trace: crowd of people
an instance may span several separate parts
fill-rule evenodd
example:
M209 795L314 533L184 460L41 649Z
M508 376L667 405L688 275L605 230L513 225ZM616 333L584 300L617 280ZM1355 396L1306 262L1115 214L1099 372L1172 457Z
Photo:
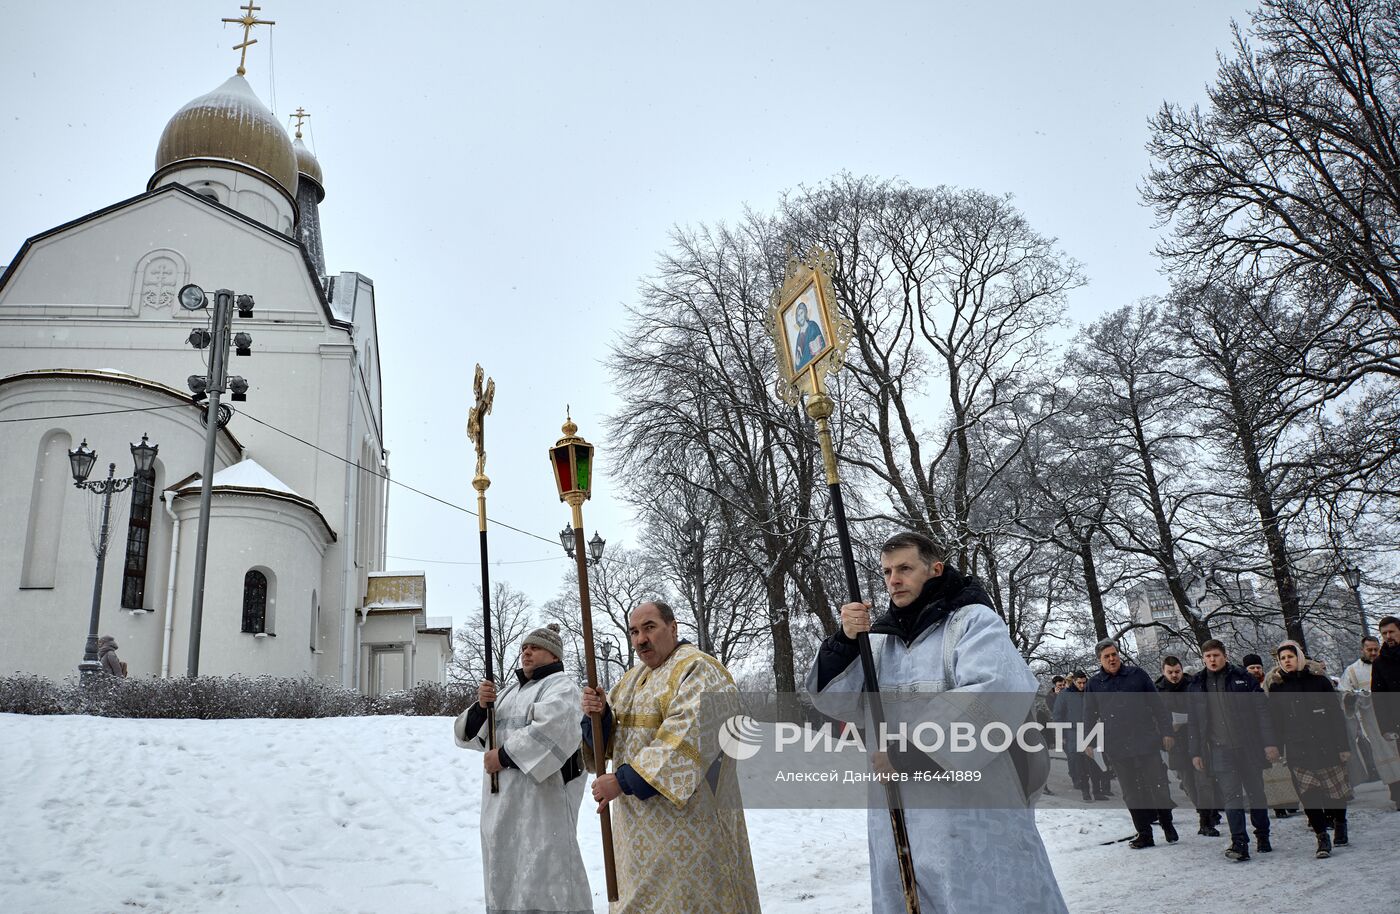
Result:
M1047 702L1052 718L1087 732L1102 724L1102 752L1072 745L1066 753L1070 780L1086 802L1111 799L1111 778L1117 778L1135 833L1128 846L1140 850L1156 844L1155 826L1168 844L1178 841L1169 781L1171 774L1196 811L1199 836L1221 837L1222 814L1231 839L1224 856L1234 861L1247 861L1254 853L1272 853L1270 810L1281 819L1302 809L1317 841L1315 856L1323 859L1350 842L1347 813L1355 784L1384 780L1398 812L1400 801L1400 618L1388 615L1379 621L1379 637L1364 636L1360 656L1335 683L1321 662L1310 659L1297 641L1285 640L1273 650L1270 670L1260 655L1249 653L1233 664L1222 641L1211 639L1200 645L1201 669L1189 673L1178 656L1165 656L1157 677L1123 659L1117 642L1108 638L1095 646L1100 669L1091 676L1081 669L1053 679Z
M592 911L592 893L576 836L585 789L612 823L605 865L617 897L612 914L748 914L761 908L734 762L704 736L702 697L738 695L734 680L722 663L681 638L673 611L662 601L646 601L629 614L629 637L638 661L609 691L582 687L566 670L559 626L537 629L524 639L519 666L500 683L481 681L478 701L454 722L456 743L483 754L481 841L487 914L527 911L579 914ZM1346 813L1352 785L1377 771L1400 808L1400 703L1372 701L1383 693L1400 692L1400 618L1381 619L1382 642L1368 638L1339 690L1296 641L1278 645L1272 670L1251 655L1234 665L1217 639L1201 645L1202 670L1189 674L1178 657L1165 658L1158 679L1126 660L1111 639L1097 645L1099 671L1058 677L1048 703L1056 719L1104 730L1102 749L1068 753L1071 779L1087 801L1108 800L1115 777L1134 824L1133 849L1152 847L1157 828L1168 843L1178 841L1168 771L1174 772L1199 817L1199 835L1219 838L1222 821L1228 826L1232 861L1271 851L1269 807L1301 807L1317 834L1319 858L1350 842ZM861 636L867 636L882 690L968 698L967 711L1015 725L1031 714L1038 686L979 581L951 565L928 537L906 531L887 540L879 554L889 605L879 614L868 601L844 604L837 628L823 641L805 677L805 691L821 714L857 727L866 719L852 698L863 690ZM940 747L876 751L871 764L883 774L927 776L977 764L981 784L1014 801L942 806L905 805L899 841L885 806L873 802L866 823L873 914L905 912L907 893L915 893L922 909L955 914L987 914L1010 909L1065 914L1065 904L1029 803L1037 790L1009 752L982 751L974 757ZM1266 786L1283 774L1290 796L1275 801Z
M616 880L612 914L757 914L760 903L734 762L701 733L701 696L738 694L732 678L721 662L680 638L673 611L661 601L647 601L629 615L629 638L639 661L608 691L581 687L564 672L562 643L557 629L538 629L526 637L520 663L502 686L483 680L478 701L453 725L458 746L484 753L483 771L496 777L495 791L483 777L481 840L487 914L592 912L591 892L577 842L578 815L588 771L597 812L609 811ZM868 601L842 605L839 626L824 640L805 680L806 690L818 703L861 692L860 636L868 635L882 688L1014 697L1013 718L1023 719L1034 703L1038 685L979 581L948 564L930 539L917 533L901 533L887 541L879 554L890 605L878 614ZM1019 801L992 808L905 808L906 844L897 852L889 810L875 802L867 814L872 914L906 912L906 891L915 892L922 910L956 914L986 914L1009 909L1065 914L1065 905L1030 806ZM875 753L877 770L931 772L967 766L968 760L910 752ZM1005 752L980 758L981 782L1002 794L1024 796L1019 773ZM611 767L595 771L595 742Z

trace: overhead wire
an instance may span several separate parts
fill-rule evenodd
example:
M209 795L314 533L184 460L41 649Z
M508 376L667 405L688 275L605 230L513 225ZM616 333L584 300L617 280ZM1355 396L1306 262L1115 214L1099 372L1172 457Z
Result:
M240 410L238 414L256 423L279 433L317 451L407 490L445 506L477 518L477 513L465 507L438 497L392 478L371 467L365 467L354 461L307 441L292 433L279 428L254 416L246 411ZM488 523L555 545L559 539L545 537L501 521L492 517L487 517Z
M146 407L138 407L69 414L26 417L0 418L0 423L11 423L35 421L40 421L110 415L139 412L148 412L179 408L182 408L189 404L176 403L162 406Z
M434 559L393 555L389 555L385 557L401 561L435 564L471 566L480 566L480 562ZM528 564L566 560L574 561L565 555L528 560L492 561L488 564L494 566Z
M372 467L364 466L355 461L320 447L294 434L258 418L244 410L238 410L236 414L241 416L328 456L444 506L474 517L478 516L476 512L466 507L443 499L384 474ZM161 406L115 409L78 413L26 417L0 418L0 423L27 422L124 414L138 412L147 412L190 407L189 403L176 403ZM558 544L558 539L542 536L492 517L487 517L488 523L553 545ZM496 564L520 564L554 559L539 559L519 562L491 563ZM480 564L473 562L440 562L444 564ZM430 563L435 560L421 559Z

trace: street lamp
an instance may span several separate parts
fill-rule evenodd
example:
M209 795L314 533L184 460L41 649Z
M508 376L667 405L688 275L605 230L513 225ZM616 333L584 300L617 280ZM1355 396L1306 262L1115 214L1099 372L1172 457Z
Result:
M130 487L137 477L152 472L158 451L158 446L149 444L147 435L143 434L140 445L130 445L135 467L132 477L115 478L115 463L110 463L107 479L89 482L88 477L97 460L97 453L87 447L85 437L78 448L69 451L70 466L77 488L100 494L103 499L100 529L97 548L97 560L89 627L83 659L79 666L80 678L86 682L91 680L100 669L98 657L98 635L105 557L109 541L109 521L112 495Z
M682 529L687 539L682 551L683 560L694 577L695 596L694 609L697 626L697 647L704 653L712 653L710 643L704 589L704 552L703 545L705 526L698 518L692 515Z
M586 562L590 567L598 565L601 561L605 548L606 542L595 529L595 535L587 544ZM570 559L576 558L575 545L575 531L571 524L567 524L559 533L559 537L564 550Z
M1361 627L1361 636L1364 637L1368 632L1368 624L1366 615L1359 590L1362 579L1362 574L1360 568L1355 566L1347 566L1341 571L1341 575L1348 587L1352 590L1356 604Z
M610 665L613 657L613 644L610 638L604 638L600 648L604 666L603 671L604 685L605 691L610 691L612 686Z

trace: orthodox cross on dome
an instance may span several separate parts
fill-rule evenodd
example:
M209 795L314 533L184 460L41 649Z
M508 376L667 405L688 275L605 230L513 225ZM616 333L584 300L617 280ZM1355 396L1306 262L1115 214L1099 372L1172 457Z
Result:
M246 62L246 49L258 40L249 38L250 31L256 25L275 25L275 21L257 19L254 13L262 8L253 4L253 0L248 0L247 5L239 8L244 11L244 15L238 18L222 18L223 23L233 23L242 25L244 29L244 39L242 43L235 45L233 49L241 51L240 58L240 63L237 69L237 75L242 76L246 74L245 66Z
M305 112L303 107L299 106L295 113L290 116L296 118L297 122L295 126L295 139L302 139L301 127L303 119L310 117L310 114Z

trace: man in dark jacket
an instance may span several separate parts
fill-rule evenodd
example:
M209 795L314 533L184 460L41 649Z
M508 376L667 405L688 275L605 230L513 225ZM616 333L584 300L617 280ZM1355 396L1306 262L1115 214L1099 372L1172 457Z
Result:
M1180 786L1197 810L1199 822L1198 835L1219 837L1218 825L1221 820L1220 810L1215 807L1213 786L1205 773L1196 771L1191 762L1188 731L1189 707L1188 689L1194 677L1186 674L1180 659L1172 654L1162 659L1162 674L1154 683L1172 717L1173 746L1168 756L1168 766L1177 775Z
M1075 749L1077 742L1076 727L1084 722L1084 705L1087 676L1083 670L1074 670L1068 678L1069 684L1057 697L1055 704L1055 721L1073 725L1067 732L1065 749L1069 773L1072 783L1086 801L1107 799L1108 776L1099 767Z
M1106 639L1095 646L1101 668L1088 682L1085 706L1085 727L1090 731L1101 721L1104 725L1104 749L1116 772L1137 833L1129 845L1133 850L1153 846L1152 822L1160 822L1166 842L1173 843L1179 839L1173 823L1167 774L1159 752L1164 749L1170 751L1173 745L1170 715L1147 673L1138 667L1124 664L1115 641Z
M1232 842L1225 856L1239 862L1250 858L1248 835L1245 824L1244 803L1247 796L1259 853L1272 852L1269 818L1262 773L1266 766L1281 757L1259 683L1246 671L1228 662L1223 643L1212 638L1202 645L1202 657L1206 668L1192 682L1189 692L1196 697L1188 722L1192 763L1197 770L1210 772L1229 824Z
M1378 626L1382 642L1381 650L1372 665L1371 687L1376 720L1383 738L1390 740L1393 745L1400 742L1400 617L1386 616L1379 620ZM1389 783L1390 797L1400 811L1400 781Z

